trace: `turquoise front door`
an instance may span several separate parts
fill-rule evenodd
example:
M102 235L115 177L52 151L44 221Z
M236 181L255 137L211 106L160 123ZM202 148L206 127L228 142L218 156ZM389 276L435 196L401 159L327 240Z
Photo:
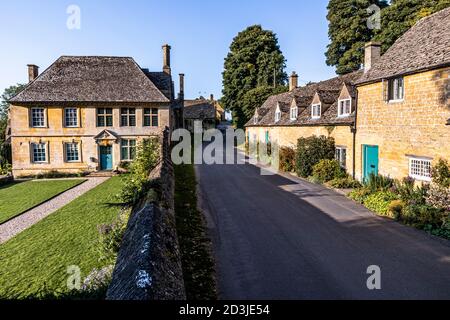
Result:
M100 169L103 170L112 170L112 147L110 146L100 146Z
M378 160L379 148L378 146L368 145L363 145L363 176L364 180L369 177L372 173L376 175L378 175Z

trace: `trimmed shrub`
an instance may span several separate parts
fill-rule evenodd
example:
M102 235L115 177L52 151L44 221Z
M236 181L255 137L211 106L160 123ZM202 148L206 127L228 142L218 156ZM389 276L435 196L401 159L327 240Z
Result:
M371 173L364 183L364 186L369 189L372 193L374 193L378 191L386 191L392 187L394 182L395 181L391 178L380 175L376 175L372 173Z
M365 199L371 194L371 191L369 189L362 187L363 188L356 189L352 191L348 194L348 197L362 204L363 204Z
M397 195L392 192L388 191L381 191L374 193L367 196L364 201L364 204L368 209L373 211L381 215L385 216L389 215L389 206L393 200L397 199Z
M332 180L327 183L330 187L340 189L353 189L360 188L361 184L356 180L348 176L347 177L341 178L336 178Z
M290 172L294 171L295 167L295 151L293 148L289 147L284 147L284 146L280 148L279 153L279 166L281 171L286 172Z
M312 137L302 138L298 139L297 149L296 156L296 171L299 176L306 178L311 175L313 170L313 166L321 160L326 159L332 160L335 156L335 143L334 138L330 137L320 136L310 136Z
M330 181L337 178L342 178L346 177L346 172L343 170L338 161L334 160L323 159L313 166L313 172L312 176L316 178L323 183Z

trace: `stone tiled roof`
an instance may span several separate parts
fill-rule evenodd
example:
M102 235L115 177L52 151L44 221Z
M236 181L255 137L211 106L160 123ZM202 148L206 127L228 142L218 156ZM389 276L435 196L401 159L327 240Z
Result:
M409 30L400 37L368 72L362 76L358 83L364 83L376 81L386 78L431 69L442 66L450 65L450 7L420 20Z
M155 75L148 77L132 58L126 57L72 56L62 56L32 82L20 93L11 99L11 103L88 103L105 102L112 103L116 102L125 103L157 103L167 102L171 100L162 92L169 80ZM152 83L151 77L159 84Z
M276 95L270 96L258 110L259 119L256 125L253 117L245 126L292 126L315 125L340 125L344 124L349 125L353 124L355 117L354 113L347 117L338 117L337 105L340 93L345 83L350 90L350 95L355 99L356 92L353 88L355 83L361 76L363 71L361 70L316 83L312 83L302 87L297 88L289 92ZM320 119L311 119L311 104L316 93L319 95L322 103L322 114ZM290 120L290 107L294 98L298 109L298 116L296 120ZM275 123L275 112L278 104L282 113L281 120Z
M173 91L174 93L172 79L171 75L170 75L165 72L151 72L147 70L143 70L144 72L149 78L164 95L169 99L173 99L174 98Z
M216 115L214 106L209 100L203 99L197 99L195 100L185 100L184 103L184 111L183 111L185 119L215 119Z

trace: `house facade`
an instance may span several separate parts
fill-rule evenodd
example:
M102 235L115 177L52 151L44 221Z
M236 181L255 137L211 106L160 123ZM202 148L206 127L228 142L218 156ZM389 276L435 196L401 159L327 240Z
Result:
M450 160L450 127L448 123L450 115L450 7L421 20L401 37L396 42L384 55L380 56L379 44L371 43L366 46L366 55L365 72L357 84L358 100L356 127L356 177L361 180L373 172L399 179L409 176L419 181L431 181L430 169L433 163L440 158Z
M322 135L335 138L336 148L336 158L350 175L354 173L354 162L353 158L354 142L354 132L356 101L355 83L362 75L361 70L352 73L316 83L309 84L302 87L297 86L297 76L294 72L289 79L290 87L288 92L269 97L265 103L255 111L255 115L246 125L246 138L249 143L255 145L259 142L275 144L280 146L296 147L298 139L302 137L318 136Z
M430 181L430 170L434 160L441 158L450 160L450 7L423 19L396 41L394 45L382 56L380 43L368 43L365 48L365 58L364 69L332 79L296 88L295 73L290 79L290 92L269 97L265 103L255 111L255 115L246 125L247 142L275 142L280 146L295 146L299 137L303 137L323 135L333 137L336 143L336 157L346 169L348 173L361 180L373 173L400 179L409 175L418 181Z
M184 101L183 115L184 121L184 128L190 131L190 132L194 132L194 121L201 121L202 123L203 130L211 129L216 127L216 123L220 121L224 113L222 108L217 101L215 101L212 94L209 100L202 97L196 99Z
M176 116L174 110L179 104L175 98L170 66L170 46L166 45L163 48L164 59L162 72L152 72L142 68L130 57L77 57L65 56L61 57L39 76L37 66L32 65L28 66L30 83L23 91L10 100L10 138L12 149L13 176L17 177L33 175L50 171L73 173L85 171L115 170L134 158L137 146L142 140L160 136L166 128L173 128Z

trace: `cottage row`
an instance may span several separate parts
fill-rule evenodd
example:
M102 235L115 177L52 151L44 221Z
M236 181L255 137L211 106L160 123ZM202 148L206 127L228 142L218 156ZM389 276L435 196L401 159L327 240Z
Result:
M450 7L421 20L394 43L382 57L380 44L372 42L365 45L364 69L321 82L309 84L302 87L297 86L297 75L292 73L289 83L289 92L269 97L263 105L255 110L254 116L246 125L247 141L251 143L261 142L294 147L300 137L319 135L332 136L336 141L336 158L351 175L360 180L373 173L398 178L409 176L422 181L430 181L430 170L433 160L440 158L450 159Z

